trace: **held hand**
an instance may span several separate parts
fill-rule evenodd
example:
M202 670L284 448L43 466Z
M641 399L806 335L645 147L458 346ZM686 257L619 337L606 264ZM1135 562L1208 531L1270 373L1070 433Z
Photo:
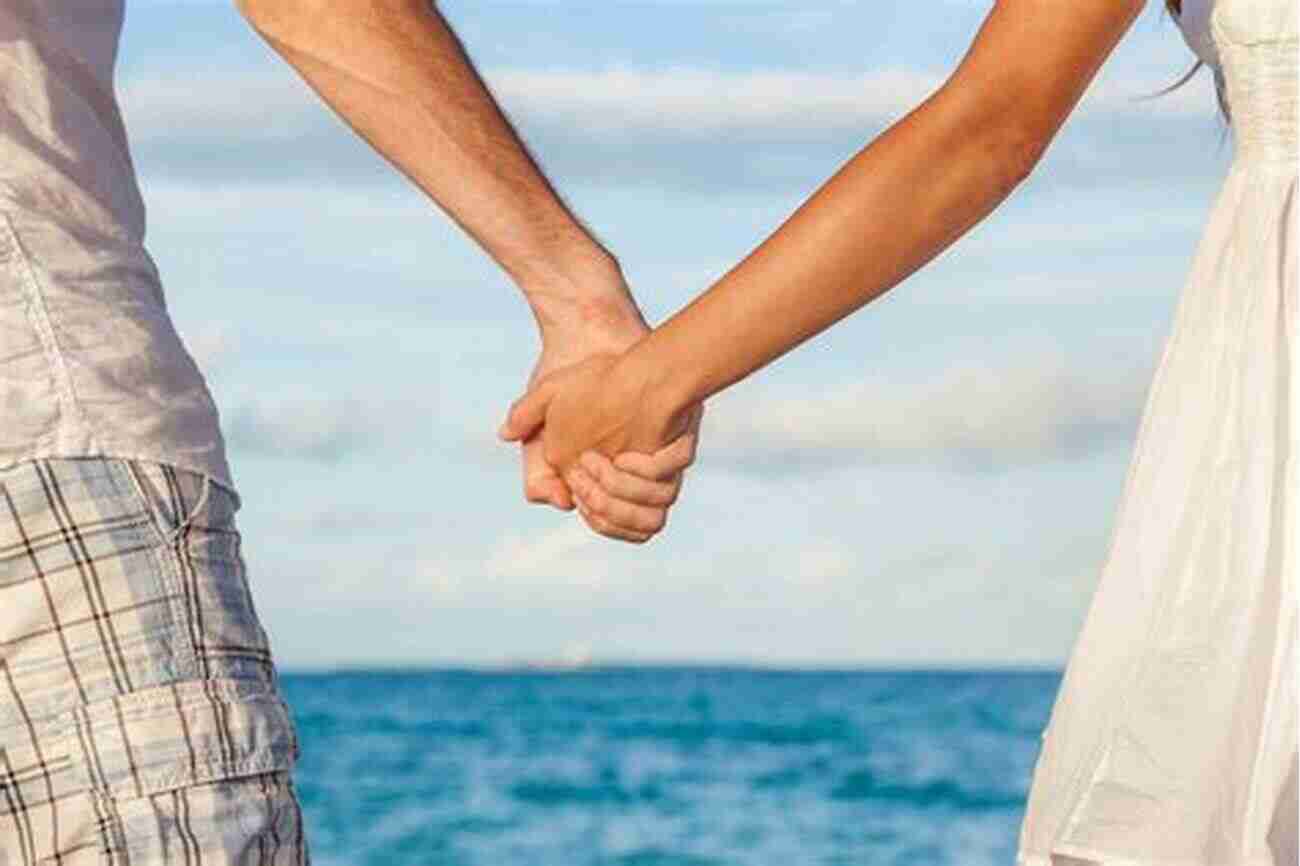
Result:
M586 303L551 303L538 311L542 350L529 379L529 387L552 374L597 354L620 353L638 341L649 330L620 278L608 288L603 299ZM571 491L558 472L544 460L541 437L532 436L521 441L524 495L528 502L547 503L566 512L574 507Z
M543 349L529 380L531 384L596 354L618 354L634 344L649 330L620 278L614 281L601 299L582 303L538 301L538 314ZM682 470L693 456L693 443L686 456L680 446L652 455L626 455L635 458L627 468L606 466L598 471L607 491L599 496L599 509L633 521L625 525L631 532L642 526L663 526L668 508L682 486ZM524 495L529 502L549 504L561 510L583 509L586 522L596 530L596 519L588 501L576 500L570 485L574 479L564 479L544 458L542 436L534 434L521 443Z
M513 405L500 434L507 441L528 441L544 430L544 451L547 462L564 478L586 489L587 497L579 496L585 520L599 533L629 541L645 541L660 529L680 487L680 471L693 460L700 416L699 408L678 412L660 410L647 382L634 375L611 354L597 356L537 379L528 393ZM578 466L581 453L592 450L617 460L602 462L593 455L585 472Z
M588 526L601 535L636 543L646 542L664 528L669 510L679 497L684 477L684 470L694 462L703 410L702 405L693 412L687 433L652 455L628 452L617 455L613 460L596 451L584 452L565 478L574 495L575 503Z

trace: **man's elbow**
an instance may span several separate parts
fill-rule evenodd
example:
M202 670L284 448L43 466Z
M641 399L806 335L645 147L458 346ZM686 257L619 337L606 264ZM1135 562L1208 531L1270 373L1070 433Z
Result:
M354 18L361 16L366 17L405 16L414 13L425 13L436 8L435 0L232 0L242 16L258 30L275 29L297 22L311 22L328 16Z
M233 0L235 6L244 19L257 31L265 36L283 36L306 23L317 19L328 10L332 4L321 3L316 0Z

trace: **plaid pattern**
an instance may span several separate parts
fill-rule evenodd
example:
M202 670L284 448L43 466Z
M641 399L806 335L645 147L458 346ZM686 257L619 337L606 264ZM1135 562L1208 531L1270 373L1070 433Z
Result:
M194 866L307 864L309 860L291 774L299 750L292 718L279 693L276 671L246 583L231 493L201 475L158 464L111 458L33 460L0 470L0 866L180 865Z

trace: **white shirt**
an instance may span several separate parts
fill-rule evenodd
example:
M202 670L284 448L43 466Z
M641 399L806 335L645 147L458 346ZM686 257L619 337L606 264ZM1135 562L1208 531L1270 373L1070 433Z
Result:
M125 0L0 0L0 467L41 457L112 456L156 461L205 474L233 491L216 409L200 372L181 342L168 315L157 269L144 247L145 215L113 86L113 74Z

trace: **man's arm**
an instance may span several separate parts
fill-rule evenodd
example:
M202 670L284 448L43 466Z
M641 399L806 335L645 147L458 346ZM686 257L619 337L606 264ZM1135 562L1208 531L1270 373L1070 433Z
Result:
M641 320L613 256L599 245L566 208L534 162L475 71L455 35L429 0L235 0L237 7L255 29L354 130L437 203L514 279L526 296L544 334L573 322L607 317L610 321Z
M244 17L346 123L440 206L500 264L522 290L539 324L543 350L533 373L534 380L594 355L626 350L648 330L626 286L616 259L587 232L560 200L492 98L453 32L430 0L234 0ZM673 472L645 499L646 487L624 472L625 488L642 497L623 500L621 513L627 532L639 538L658 530L681 482L680 472ZM540 439L523 443L524 497L568 510L574 506L573 493L544 459ZM665 468L680 463L674 451L650 456L643 473L665 479Z

